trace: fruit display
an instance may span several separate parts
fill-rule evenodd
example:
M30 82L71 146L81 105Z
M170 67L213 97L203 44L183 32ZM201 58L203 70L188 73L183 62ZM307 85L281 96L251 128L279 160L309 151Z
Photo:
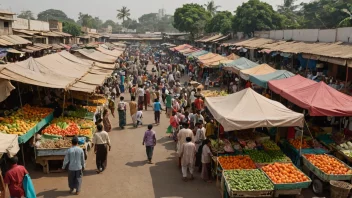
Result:
M325 173L331 175L343 175L352 174L352 170L350 169L341 162L335 158L329 155L319 155L311 154L307 154L303 156L310 162L315 166Z
M97 106L83 106L83 108L88 110L89 112L94 113L96 112L97 108Z
M266 140L262 142L263 147L267 150L280 150L280 147L274 142L270 140Z
M301 139L292 139L288 141L291 143L290 144L295 148L298 149L303 148L301 149L311 148L311 147L305 139L302 139L302 146L301 143Z
M217 91L204 90L200 93L205 97L213 97L224 96L229 95L224 91L219 91L221 92Z
M26 133L36 125L44 118L48 116L49 114L53 112L53 110L48 108L34 107L31 106L26 104L25 106L17 111L6 117L0 117L0 131L10 134L24 135Z
M256 145L255 141L251 140L245 140L247 141L241 140L239 142L241 146L245 149L252 149L256 148L257 145Z
M294 183L305 182L310 181L310 179L300 171L291 163L273 163L262 167L262 169L269 177L274 184Z
M51 124L43 130L43 134L53 135L65 137L66 136L74 136L79 135L86 136L90 137L92 134L92 129L95 125L93 121L79 118L69 117L61 117L63 118L58 118L53 120Z
M243 156L237 155L239 156L222 156L218 157L218 160L224 170L237 169L256 169L256 167L254 163L250 157L248 156Z
M245 153L249 155L252 160L256 163L265 163L282 162L287 162L287 157L283 154L281 150L268 151L258 150L245 150Z
M88 112L88 110L81 108L78 109L74 111L68 111L67 114L69 117L74 117L83 118L87 116L89 114L87 113L92 114Z
M218 153L224 153L225 150L224 149L225 144L224 143L222 140L216 140L210 139L211 143L211 148L213 152Z
M231 190L236 191L252 191L269 190L273 190L274 188L273 184L272 183L269 179L262 171L257 169L252 169L254 170L227 170L223 172L225 179Z
M79 136L83 136L90 137L92 136L92 129L80 129L79 132Z
M72 144L71 141L72 140L66 139L60 139L58 140L45 140L41 142L38 148L48 149L59 148L70 148Z

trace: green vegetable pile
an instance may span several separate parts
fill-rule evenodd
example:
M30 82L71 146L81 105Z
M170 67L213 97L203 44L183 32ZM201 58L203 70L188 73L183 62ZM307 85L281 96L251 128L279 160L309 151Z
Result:
M255 163L264 163L281 162L285 162L287 161L287 157L283 154L281 150L266 151L260 150L244 150L245 154L248 154Z
M252 169L254 170L228 170L224 171L224 176L229 186L232 191L250 191L269 190L273 190L274 188L273 184L272 183L265 175L262 171L257 169Z
M62 129L66 129L69 125L65 122L57 122L56 125L58 126Z
M280 150L280 149L279 145L278 147L276 143L270 140L266 140L262 143L263 147L264 147L268 150Z

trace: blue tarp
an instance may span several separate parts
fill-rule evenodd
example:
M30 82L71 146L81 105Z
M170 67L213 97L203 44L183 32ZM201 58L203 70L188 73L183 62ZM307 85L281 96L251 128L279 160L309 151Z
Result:
M197 51L192 53L187 56L189 57L198 57L209 53L211 53L205 50L200 50L202 51Z
M293 76L296 75L288 71L284 70L277 70L275 72L263 75L250 75L249 80L253 83L266 89L267 87L268 89L268 81L273 80L277 80L279 79L288 78Z
M302 54L299 54L298 57L299 63L300 61L300 66L304 69L306 69L308 67L309 70L315 71L316 70L316 66L317 62L316 60L308 59L310 60L303 58ZM307 65L307 60L308 62L308 66Z
M260 65L258 64L247 59L247 58L242 57L229 63L226 63L222 64L222 67L224 67L234 71L236 73L238 73L240 70L247 69Z

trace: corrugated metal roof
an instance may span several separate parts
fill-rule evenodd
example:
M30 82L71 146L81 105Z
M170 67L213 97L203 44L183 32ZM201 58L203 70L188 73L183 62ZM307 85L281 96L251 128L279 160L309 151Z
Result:
M3 35L1 36L0 37L0 45L5 46L21 45L26 44L30 44L31 42L16 35Z
M201 42L210 42L223 36L224 35L219 34L221 35L215 35L205 39L198 41Z
M228 38L230 36L228 35L224 36L223 36L219 38L212 40L212 42L217 42Z

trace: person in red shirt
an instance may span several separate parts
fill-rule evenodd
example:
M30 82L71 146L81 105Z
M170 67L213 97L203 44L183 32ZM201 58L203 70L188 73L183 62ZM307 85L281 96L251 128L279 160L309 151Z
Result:
M4 183L8 186L11 198L18 198L25 197L25 195L22 182L23 182L24 176L29 173L28 172L25 168L24 166L18 165L17 166L18 161L18 157L16 156L15 155L12 159L11 157L9 161L11 165L11 169L6 172L4 179Z
M198 97L197 95L197 98L194 102L194 103L196 110L198 110L202 111L204 107L204 102L199 95Z
M251 82L249 81L247 81L245 85L245 88L252 88Z

